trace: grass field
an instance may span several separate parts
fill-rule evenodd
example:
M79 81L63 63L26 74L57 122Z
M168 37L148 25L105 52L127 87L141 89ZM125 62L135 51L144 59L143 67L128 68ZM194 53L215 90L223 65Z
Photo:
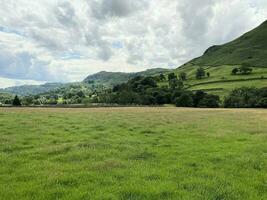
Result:
M132 200L195 199L220 200L243 199L259 200L267 199L267 110L259 110L189 109L167 108L114 108L80 109L7 109L1 108L0 116L0 199L7 200L19 199L50 200L60 199L77 200L91 199L106 200L116 199Z
M198 90L203 90L220 96L222 101L226 95L227 95L234 89L242 87L251 87L262 88L267 87L267 67L253 67L253 72L248 75L231 75L232 69L236 67L240 67L241 66L233 65L211 66L204 66L205 71L210 73L210 77L206 77L202 79L196 79L195 75L197 70L200 67L195 65L190 64L186 64L186 65L179 68L175 70L175 73L178 77L181 72L185 72L187 75L187 79L184 83L186 88L193 91ZM167 85L167 82L163 83L158 84L160 85Z

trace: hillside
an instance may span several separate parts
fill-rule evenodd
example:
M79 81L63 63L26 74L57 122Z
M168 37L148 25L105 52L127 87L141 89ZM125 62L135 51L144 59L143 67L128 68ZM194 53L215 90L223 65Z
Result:
M152 76L157 75L161 73L166 73L171 70L168 69L156 68L154 69L149 69L145 71L134 73L109 72L107 72L103 71L92 75L89 75L84 81L75 83L48 83L41 85L27 85L11 87L3 89L0 89L0 93L7 93L11 94L24 96L27 95L33 95L46 93L55 91L55 90L60 88L65 91L69 89L70 88L69 86L75 85L79 87L89 87L94 88L103 86L108 87L125 82L132 78L140 75L141 76Z
M170 71L169 69L157 68L153 69L149 69L145 71L135 73L131 73L113 72L108 72L104 71L91 75L90 75L82 82L97 84L110 86L119 84L125 82L129 81L128 80L137 76L152 76L157 75L161 73L166 73Z
M186 87L192 90L205 90L218 95L223 96L230 92L232 89L245 86L248 87L256 87L258 88L267 87L267 21L266 21L260 25L260 26L236 39L236 40L230 42L223 45L215 46L211 47L205 51L204 55L191 61L173 71L178 75L184 71L187 75L187 79L185 82ZM231 75L233 68L240 67L242 63L247 63L251 64L253 70L251 74L243 75ZM210 77L205 76L203 79L196 79L196 71L200 66L205 69L205 73L210 72Z
M11 87L3 89L0 89L0 92L4 93L8 93L13 94L25 96L23 95L35 95L41 93L50 92L48 91L54 90L60 87L62 87L65 85L61 83L45 83L47 84L39 85L27 85Z
M222 45L216 45L211 47L205 51L204 55L191 61L191 64L208 66L229 65L239 65L245 62L250 64L254 66L263 67L267 67L267 21L266 21L260 25L260 26L249 32L243 35L237 39L229 43Z

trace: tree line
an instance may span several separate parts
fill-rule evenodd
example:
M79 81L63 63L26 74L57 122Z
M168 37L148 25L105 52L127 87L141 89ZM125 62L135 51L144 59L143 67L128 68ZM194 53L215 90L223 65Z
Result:
M184 71L179 74L171 73L167 75L161 74L157 76L147 76L149 77L138 76L131 79L128 82L116 85L112 88L99 88L97 89L87 88L83 85L72 85L67 88L63 88L47 93L41 95L25 96L20 99L17 95L13 100L8 98L5 102L14 106L28 105L47 105L70 104L89 104L93 103L104 104L131 105L156 105L173 104L179 107L202 107L215 108L219 107L234 108L267 108L267 88L258 89L256 88L248 88L246 87L235 89L226 96L222 102L219 96L207 93L201 90L197 91L191 91L185 88L184 83L187 79L187 75ZM246 74L252 72L250 65L242 64L241 68L234 68L232 74L234 75L238 73ZM206 72L204 68L198 67L195 74L197 79L201 79L205 77L210 77L210 73Z
M179 107L220 107L220 100L219 96L205 93L204 91L199 91L193 92L185 89L183 81L186 77L186 74L180 74L178 78L174 73L170 73L167 78L168 79L168 85L161 85L160 86L161 82L157 83L158 77L145 77L139 76L132 79L126 83L120 84L113 87L113 89L107 90L99 94L97 99L95 103L117 104L122 105L153 105L174 104ZM167 79L160 74L160 79L162 80Z

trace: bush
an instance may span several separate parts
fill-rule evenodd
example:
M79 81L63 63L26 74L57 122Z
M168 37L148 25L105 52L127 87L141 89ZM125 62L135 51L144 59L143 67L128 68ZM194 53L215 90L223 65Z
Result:
M183 93L179 98L178 97L175 103L177 107L193 107L193 99L191 94L187 93Z
M267 98L267 91L266 87L265 89L250 88L244 87L243 88L239 88L234 90L225 98L224 103L224 107L233 108L249 108L264 107L265 105L265 98Z
M249 74L254 70L250 67L252 66L248 63L243 63L240 68L239 70L241 74L245 75Z
M262 98L259 100L258 107L265 108L267 108L267 97L263 97L265 98Z
M205 97L206 93L204 91L198 90L200 91L196 91L193 97L193 105L194 107L198 107L201 100Z
M219 96L205 93L204 91L198 91L194 94L193 99L193 103L194 107L201 107L212 108L216 108L220 106L220 100Z
M208 95L205 95L203 99L200 100L202 101L200 101L198 106L200 107L211 108L218 108L220 104L220 100L219 96L210 94L206 94Z
M233 69L231 74L233 75L237 75L237 74L239 71L239 69L237 68L235 68Z

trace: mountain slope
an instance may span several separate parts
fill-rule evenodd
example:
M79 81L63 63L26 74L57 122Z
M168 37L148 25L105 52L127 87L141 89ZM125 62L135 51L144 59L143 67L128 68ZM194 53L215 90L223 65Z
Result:
M203 90L223 96L229 93L232 89L245 86L246 87L256 87L258 88L267 87L267 21L266 21L253 30L245 34L233 41L222 45L211 47L205 51L204 55L198 58L196 58L173 71L178 75L184 71L187 75L187 80L184 82L186 87L192 90ZM251 74L243 75L232 75L233 68L239 67L243 63L250 63L253 70ZM196 79L196 72L200 65L206 72L209 72L210 76L206 76L201 79Z
M110 85L110 86L126 82L130 79L137 76L151 76L158 75L162 73L166 73L170 71L169 69L156 68L154 69L149 69L145 71L135 73L131 73L113 72L108 72L104 71L91 75L88 76L83 82L89 83L106 85Z
M245 62L249 63L254 66L267 67L267 21L266 21L253 30L245 34L233 41L223 45L219 45L213 46L206 50L204 55L189 62L192 64L206 66L230 65L239 65Z

